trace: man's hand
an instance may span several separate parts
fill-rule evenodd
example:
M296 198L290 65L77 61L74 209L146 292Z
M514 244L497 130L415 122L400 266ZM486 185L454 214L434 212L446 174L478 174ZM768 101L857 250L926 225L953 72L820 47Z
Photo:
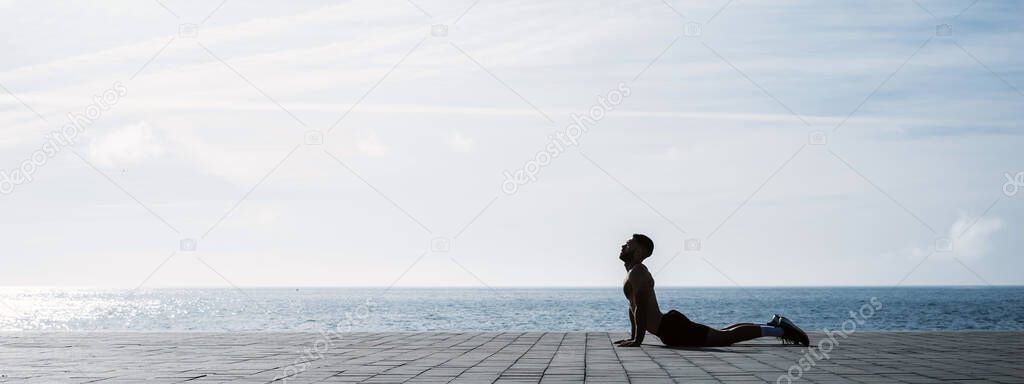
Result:
M614 341L613 344L618 345L620 345L624 343L631 342L634 340L632 339L622 339L620 340Z
M642 341L629 340L625 342L620 344L617 344L617 346L622 347L638 347L642 345Z

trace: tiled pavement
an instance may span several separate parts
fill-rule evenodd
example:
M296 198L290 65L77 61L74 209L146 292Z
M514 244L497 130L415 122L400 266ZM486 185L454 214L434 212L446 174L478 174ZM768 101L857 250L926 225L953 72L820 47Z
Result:
M354 333L334 334L292 333L101 333L0 333L0 383L105 382L123 383L146 382L269 382L287 375L286 382L365 382L476 383L505 382L528 383L621 382L643 383L660 382L715 383L763 382L870 383L989 382L1024 383L1024 332L855 332L847 338L838 337L832 349L827 343L812 349L780 345L769 338L725 348L675 349L663 347L653 335L642 348L615 348L610 341L623 335L603 333ZM814 334L815 341L824 340L822 334Z

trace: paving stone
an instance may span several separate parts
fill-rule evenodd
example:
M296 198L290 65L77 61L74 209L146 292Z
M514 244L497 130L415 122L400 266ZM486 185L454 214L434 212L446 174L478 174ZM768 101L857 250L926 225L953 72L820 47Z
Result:
M333 334L299 333L154 333L125 332L65 333L9 333L0 333L0 383L138 383L202 383L227 382L250 383L286 382L377 383L727 383L790 382L823 383L900 383L971 382L1024 383L1024 365L1018 362L1024 354L1024 332L860 332L840 339L830 348L783 346L768 338L721 348L671 348L660 345L655 337L641 348L618 348L610 343L623 335L597 332L579 333L542 332L466 333L355 333ZM813 334L812 339L821 340L823 335Z

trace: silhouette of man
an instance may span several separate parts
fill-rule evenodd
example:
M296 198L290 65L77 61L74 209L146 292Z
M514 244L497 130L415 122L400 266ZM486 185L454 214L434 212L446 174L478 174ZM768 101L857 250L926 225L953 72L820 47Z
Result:
M622 246L619 258L623 261L627 273L624 285L624 293L629 302L629 317L631 325L631 338L615 341L615 345L626 347L635 347L641 345L647 332L654 334L667 346L705 347L724 346L761 337L773 336L788 344L809 345L809 339L806 333L788 319L777 314L765 325L750 323L738 323L722 329L716 329L691 321L683 314L675 310L662 314L655 294L653 277L642 261L652 254L654 247L653 240L642 234L636 234Z

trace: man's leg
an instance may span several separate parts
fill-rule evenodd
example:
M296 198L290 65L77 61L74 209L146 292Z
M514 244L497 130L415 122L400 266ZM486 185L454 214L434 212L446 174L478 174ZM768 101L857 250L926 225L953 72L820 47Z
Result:
M723 330L727 330L738 327L742 326L746 326L755 325L759 326L761 324L749 323L736 323L723 328L721 329Z
M767 336L782 336L783 330L780 328L754 324L736 324L725 329L720 330L712 328L708 330L708 334L705 343L706 346L726 346L741 342Z

